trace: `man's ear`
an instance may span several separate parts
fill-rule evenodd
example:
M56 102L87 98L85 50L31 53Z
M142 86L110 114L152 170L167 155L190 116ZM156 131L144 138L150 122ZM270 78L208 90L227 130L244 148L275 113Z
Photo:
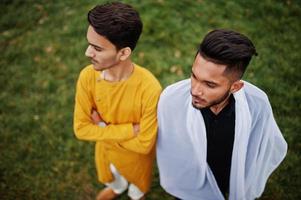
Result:
M122 61L126 61L124 60L128 59L131 54L132 53L131 48L127 47L120 49L118 53L119 55L119 59Z
M244 82L240 80L238 80L233 83L232 84L231 89L230 87L230 92L233 93L234 93L238 91L244 86Z

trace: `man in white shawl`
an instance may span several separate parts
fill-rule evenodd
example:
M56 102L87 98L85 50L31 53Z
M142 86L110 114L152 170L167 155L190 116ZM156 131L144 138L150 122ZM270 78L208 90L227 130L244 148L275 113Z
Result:
M207 34L200 45L192 67L191 78L174 84L166 88L161 95L158 107L158 116L159 130L157 146L157 159L161 186L169 193L178 199L189 200L220 200L224 199L237 200L251 200L261 196L268 178L284 158L287 151L287 145L275 121L267 95L257 87L241 79L253 55L257 55L254 45L245 35L229 30L213 30Z

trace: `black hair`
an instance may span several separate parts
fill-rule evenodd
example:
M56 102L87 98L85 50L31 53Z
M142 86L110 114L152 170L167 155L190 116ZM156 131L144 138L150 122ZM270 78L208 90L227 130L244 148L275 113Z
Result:
M138 12L131 6L120 2L112 2L101 5L98 5L92 9L88 13L88 20L89 24L93 27L96 32L110 41L118 50L125 47L130 47L132 51L133 51L137 43L139 38L142 31L143 25Z
M222 64L227 66L225 72L234 72L238 73L240 79L242 77L253 55L257 55L255 47L250 39L244 35L234 31L230 30L221 29L217 29L208 33L203 40L199 47L198 52L202 56L206 59L217 64Z

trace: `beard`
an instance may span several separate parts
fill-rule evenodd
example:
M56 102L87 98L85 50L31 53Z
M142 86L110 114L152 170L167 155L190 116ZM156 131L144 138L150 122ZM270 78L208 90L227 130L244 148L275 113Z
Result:
M206 101L205 104L206 105L200 105L194 104L193 100L192 102L192 106L197 109L200 109L209 108L213 106L216 106L222 103L229 98L229 97L231 93L230 92L230 88L229 90L225 92L222 96L217 99L214 100L210 102ZM191 91L190 92L192 97L198 98L197 96L193 95Z
M99 71L101 71L109 69L119 64L121 62L115 57L114 57L103 59L101 61L93 59L94 58L88 57L90 60L90 61L93 66L94 70Z

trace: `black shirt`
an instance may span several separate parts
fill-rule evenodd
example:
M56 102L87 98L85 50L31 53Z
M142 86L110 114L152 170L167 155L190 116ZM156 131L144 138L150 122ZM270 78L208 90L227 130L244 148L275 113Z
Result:
M210 168L214 175L220 190L225 197L229 190L230 174L232 153L234 140L235 116L235 100L232 94L229 98L229 102L217 116L208 108L200 109L204 119L206 128L207 142L207 162Z

